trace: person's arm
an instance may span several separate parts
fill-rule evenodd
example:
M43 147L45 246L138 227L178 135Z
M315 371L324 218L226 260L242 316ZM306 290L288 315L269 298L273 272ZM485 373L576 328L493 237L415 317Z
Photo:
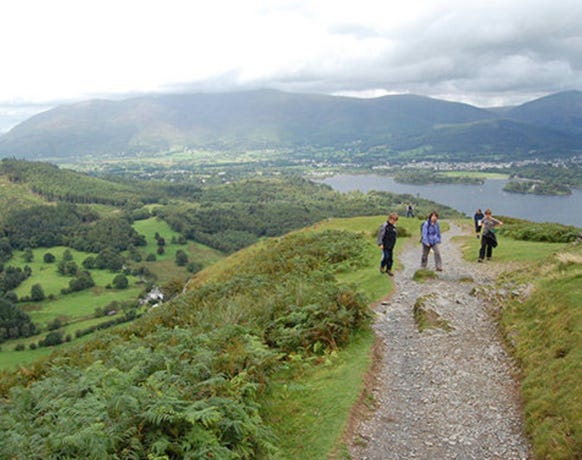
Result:
M383 250L383 240L385 233L387 225L386 224L382 224L379 230L377 238L377 243Z
M422 243L427 246L430 246L430 244L428 240L428 223L429 222L425 221L422 226Z

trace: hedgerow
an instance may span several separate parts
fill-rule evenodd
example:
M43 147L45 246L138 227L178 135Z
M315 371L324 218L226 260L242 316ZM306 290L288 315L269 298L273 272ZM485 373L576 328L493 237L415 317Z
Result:
M578 238L582 237L582 231L578 228L574 226L570 226L554 223L538 223L526 221L518 219L503 217L504 226L499 229L499 233L508 236L517 240L545 242L560 243L566 243L575 241Z

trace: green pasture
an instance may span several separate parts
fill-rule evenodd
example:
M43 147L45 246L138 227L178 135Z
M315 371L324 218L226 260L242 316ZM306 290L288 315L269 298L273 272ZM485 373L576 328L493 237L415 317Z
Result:
M187 271L186 267L180 267L175 264L176 251L181 250L187 254L189 262L197 262L204 266L208 266L225 257L221 252L199 243L190 241L185 244L176 244L171 242L173 238L178 238L180 234L171 229L169 225L164 221L156 217L151 218L134 222L133 226L136 231L146 237L147 246L138 248L143 255L143 260L136 265L142 265L155 274L159 284L163 284L171 280L178 279L182 280L190 278L193 275ZM160 255L157 254L158 245L154 237L156 232L165 239L164 254ZM145 259L148 254L156 254L156 262L148 262Z
M466 171L460 170L458 171L448 171L442 172L443 175L453 177L474 177L486 179L500 179L502 180L510 178L508 174L477 171Z
M97 331L93 333L77 338L75 334L77 330L85 329L97 324L110 320L116 316L108 317L93 318L69 324L61 328L64 336L70 335L73 339L71 342L66 342L55 347L39 347L33 350L29 349L30 343L37 343L46 336L47 332L31 337L12 340L0 344L0 370L12 370L21 367L25 367L41 359L49 356L56 350L62 351L72 347L77 347L83 342L94 339L96 335L110 331L114 329L124 327L128 323L123 323L102 331ZM14 348L20 344L24 345L25 349L21 351L15 351Z
M96 255L60 246L51 248L37 248L32 251L34 258L32 262L25 262L23 258L23 251L15 251L11 260L4 264L22 268L27 265L32 269L32 276L27 279L19 286L14 290L20 299L25 296L30 296L31 288L34 284L41 284L46 296L53 295L56 297L65 297L74 296L80 293L75 293L64 296L61 293L61 289L68 288L71 277L60 274L57 269L58 264L62 259L64 252L68 249L80 269L84 270L82 263L85 258ZM93 294L100 294L98 286L106 286L112 282L117 273L113 273L108 270L94 269L89 270L96 285ZM49 263L44 263L44 255L51 252L56 258L55 262ZM130 287L138 281L136 277L128 276Z

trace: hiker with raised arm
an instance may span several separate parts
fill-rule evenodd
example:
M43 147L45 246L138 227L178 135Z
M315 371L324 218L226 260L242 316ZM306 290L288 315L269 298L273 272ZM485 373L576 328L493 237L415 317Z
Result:
M503 225L503 222L492 217L492 212L489 208L485 212L485 217L481 220L482 228L481 245L479 253L478 262L482 263L486 255L488 261L492 256L492 249L498 245L495 231L495 227Z

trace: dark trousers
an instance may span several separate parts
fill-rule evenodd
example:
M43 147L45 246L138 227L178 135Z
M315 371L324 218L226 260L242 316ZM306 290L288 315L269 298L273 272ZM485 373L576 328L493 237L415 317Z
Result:
M487 258L491 258L492 254L493 247L490 242L491 241L487 238L482 238L481 241L481 245L479 253L479 259L484 259L485 255L485 253Z
M382 270L385 266L387 270L391 270L393 265L393 248L388 249L384 248L383 250L383 254L380 267Z

